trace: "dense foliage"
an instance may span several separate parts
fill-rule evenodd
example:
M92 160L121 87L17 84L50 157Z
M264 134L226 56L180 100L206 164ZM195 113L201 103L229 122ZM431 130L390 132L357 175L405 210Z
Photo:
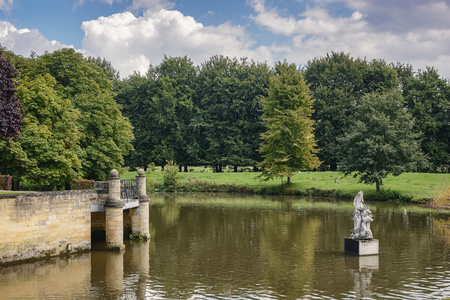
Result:
M2 52L0 48L0 139L6 140L10 138L17 139L18 135L23 123L22 120L23 115L21 109L22 105L17 99L16 93L17 91L15 87L14 80L17 74L17 72L11 64L7 60L2 57Z
M417 171L426 165L427 161L420 149L420 145L418 139L420 135L413 131L414 123L412 117L404 108L404 101L401 93L397 90L384 93L369 93L362 97L356 110L355 119L343 137L339 138L343 148L344 158L340 163L340 170L346 174L352 174L359 177L360 181L369 184L375 183L377 192L379 193L383 178L390 174L397 176L404 172Z
M186 166L205 165L212 165L217 171L221 171L223 166L254 166L261 160L256 150L259 146L259 137L264 128L259 97L266 95L271 72L267 64L259 64L245 60L230 59L222 56L213 56L199 68L194 67L191 61L185 57L181 58L166 58L159 66L150 68L146 75L135 74L117 84L117 101L123 105L124 112L130 119L135 129L134 151L127 157L127 165L134 167L145 166L153 162L161 166L172 160L181 166Z
M308 62L305 72L305 79L310 85L310 89L315 100L313 118L315 122L315 135L318 142L318 146L321 150L318 156L323 163L322 168L326 169L337 170L339 162L344 158L342 144L337 140L346 133L355 117L355 110L360 100L366 93L386 91L399 86L399 82L396 71L383 61L377 60L370 62L360 59L354 59L347 54L339 53L333 53L322 58L316 58Z
M71 49L65 49L25 59L4 50L1 60L0 131L0 173L13 175L15 179L27 179L43 185L61 185L70 183L72 178L104 180L110 170L124 165L134 168L152 165L164 166L169 160L187 172L189 166L210 166L218 173L228 166L238 172L238 167L262 168L267 178L293 174L295 170L315 168L321 160L320 168L346 172L357 171L365 182L380 183L385 173L397 174L406 170L437 171L446 169L450 163L450 88L448 80L442 78L434 68L415 72L410 65L389 64L382 60L369 61L341 53L333 53L309 61L302 71L287 63L278 63L272 68L265 64L243 59L214 56L196 67L188 57L166 57L158 66L150 66L146 74L136 73L122 80L109 62L96 58L87 58ZM396 155L383 158L388 164L368 173L362 168L373 167L372 150L378 147L397 149L400 144L416 162L416 167ZM391 117L379 103L396 109ZM396 132L387 134L380 131L386 126ZM431 164L422 164L423 153ZM18 134L24 110L23 130ZM275 167L269 160L283 162ZM282 105L276 105L281 99L288 100ZM16 100L16 87L20 102Z
M8 146L6 141L0 141L0 173L13 175L15 180L26 179L34 183L51 188L60 188L70 184L72 178L82 178L98 180L105 180L111 169L121 167L124 163L123 157L132 149L131 142L133 136L131 124L123 116L119 105L114 101L113 82L98 62L86 59L80 54L71 49L64 49L37 57L25 58L8 53L8 57L19 73L18 80L18 94L26 114L23 120L23 127L19 138Z

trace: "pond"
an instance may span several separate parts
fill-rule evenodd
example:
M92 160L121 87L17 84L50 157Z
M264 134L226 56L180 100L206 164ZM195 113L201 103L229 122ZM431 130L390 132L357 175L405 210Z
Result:
M98 251L0 268L0 294L2 299L439 299L450 298L450 214L404 205L381 203L367 203L375 215L371 227L374 235L380 242L379 256L359 257L344 254L344 239L353 227L352 214L354 208L351 201L315 200L308 198L214 195L152 196L150 209L151 237L150 242L126 243L126 250L118 253Z

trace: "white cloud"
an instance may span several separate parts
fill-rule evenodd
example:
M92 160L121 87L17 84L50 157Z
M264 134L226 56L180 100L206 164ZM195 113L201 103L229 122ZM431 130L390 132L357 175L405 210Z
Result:
M192 18L177 11L162 9L156 12L148 10L140 17L136 17L130 12L121 13L84 22L81 27L85 32L85 36L82 42L82 47L91 55L103 57L110 61L120 72L122 76L126 76L135 71L146 73L150 63L156 65L160 63L165 55L172 56L186 56L192 59L195 64L200 64L213 55L220 54L232 57L249 57L256 60L272 62L271 52L268 47L261 47L251 50L254 43L244 28L240 26L234 26L229 23L225 23L218 26L204 26Z
M384 59L388 62L397 62L410 63L416 69L423 69L427 66L435 66L443 77L450 78L450 18L450 8L445 2L436 0L429 1L421 0L401 0L397 1L385 0L374 1L364 0L314 0L319 5L307 8L298 18L291 16L282 16L276 8L267 8L264 0L251 0L247 2L252 6L256 13L252 18L258 26L276 35L283 35L291 37L291 44L285 45L279 57L295 63L302 64L315 57L324 56L332 51L337 52L343 51L355 57L360 57L370 59ZM353 14L348 18L331 16L325 8L327 2L344 2L353 10Z
M6 12L8 12L12 9L13 5L13 0L0 0L0 10L2 10Z
M39 55L47 51L51 52L60 49L64 47L69 47L73 48L73 45L65 45L57 41L50 41L45 38L37 29L18 29L10 23L5 21L0 21L0 44L7 49L12 51L16 54L24 56L28 56L32 51Z

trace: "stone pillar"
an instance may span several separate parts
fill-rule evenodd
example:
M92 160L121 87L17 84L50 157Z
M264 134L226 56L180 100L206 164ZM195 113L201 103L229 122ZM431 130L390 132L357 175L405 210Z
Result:
M108 198L105 204L105 215L106 247L107 250L119 251L124 249L125 247L123 243L123 208L124 204L121 199L120 190L120 179L118 176L118 171L114 169L110 173Z
M150 238L149 229L149 199L146 193L146 177L143 169L138 169L138 176L136 176L139 195L139 207L135 208L132 213L132 234L139 234L146 239Z

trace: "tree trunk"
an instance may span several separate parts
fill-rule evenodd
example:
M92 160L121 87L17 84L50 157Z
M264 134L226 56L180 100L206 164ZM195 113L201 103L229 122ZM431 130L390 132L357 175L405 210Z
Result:
M234 167L234 172L238 172L238 167L236 164Z
M182 166L180 164L179 168L179 172L182 172Z
M184 167L184 172L188 172L188 167L186 164Z
M288 175L287 180L287 184L290 184L291 183L291 179Z
M380 191L380 184L378 180L376 182L376 192L379 193Z
M20 181L20 179L13 179L13 183L12 190L15 191L19 191Z
M259 171L257 166L253 166L253 172L258 172Z

